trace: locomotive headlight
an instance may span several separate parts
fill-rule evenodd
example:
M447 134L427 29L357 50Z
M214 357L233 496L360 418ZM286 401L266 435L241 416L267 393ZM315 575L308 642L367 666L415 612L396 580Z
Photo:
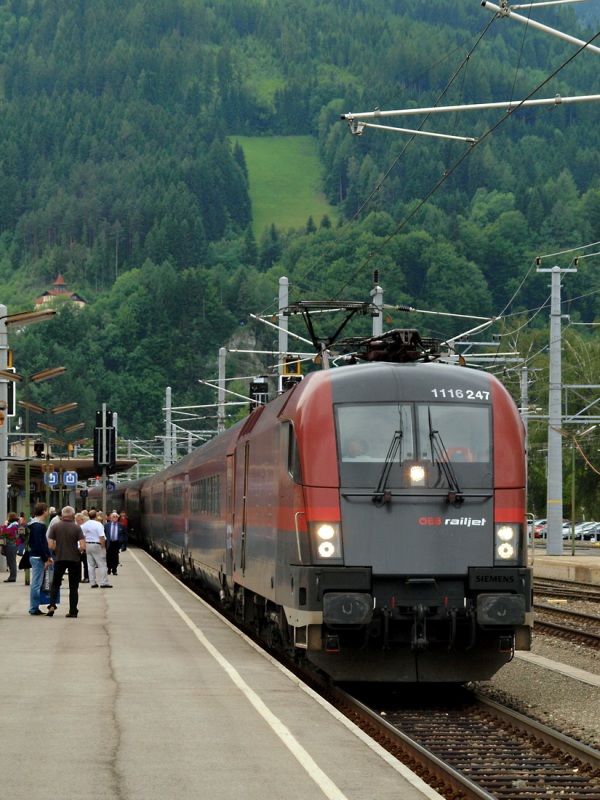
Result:
M426 485L427 478L428 474L426 465L424 463L414 462L405 462L403 469L403 478L404 482L407 487L421 487Z
M511 559L514 553L514 549L512 545L508 543L504 543L499 545L497 549L498 556L503 559Z
M314 523L310 526L312 530L312 537L317 559L325 561L337 561L342 559L340 527L338 522L328 522L326 523Z
M425 478L426 473L424 467L420 465L412 465L409 472L410 481L412 485L423 485Z
M507 526L503 526L498 529L497 535L499 539L503 542L507 542L511 541L514 537L515 533L511 527Z
M496 526L495 533L495 550L496 560L505 563L512 560L514 561L518 559L519 551L519 526L511 524L501 524Z

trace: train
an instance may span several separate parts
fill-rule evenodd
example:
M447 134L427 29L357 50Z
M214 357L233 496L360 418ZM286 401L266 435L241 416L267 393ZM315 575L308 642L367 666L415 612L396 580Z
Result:
M110 506L127 512L140 545L178 565L184 574L215 594L242 621L252 625L269 644L307 661L336 682L455 683L489 679L520 650L530 650L532 635L532 571L528 563L526 527L526 473L524 429L517 407L503 383L486 372L433 358L416 331L395 331L395 336L371 339L367 357L355 363L312 372L251 412L247 417L164 470L148 478L118 485Z

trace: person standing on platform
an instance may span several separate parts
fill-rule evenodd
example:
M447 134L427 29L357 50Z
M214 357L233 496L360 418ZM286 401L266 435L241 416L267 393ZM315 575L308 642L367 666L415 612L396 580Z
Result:
M43 612L39 609L40 593L44 572L53 562L46 535L47 504L43 503L37 503L34 508L34 515L32 521L28 524L29 536L28 546L30 553L31 568L30 601L29 615L43 615Z
M119 521L119 516L117 511L111 513L109 521L105 525L105 529L107 544L107 562L108 574L118 575L117 568L119 565L119 554L122 542L125 540L126 532L124 527Z
M89 512L89 519L81 526L85 536L88 568L90 580L90 588L108 588L112 588L108 581L108 577L106 555L106 540L105 531L103 525L97 521L95 509ZM96 569L98 569L100 584L98 584L96 576Z
M6 522L2 527L1 532L5 540L4 553L6 557L7 565L9 572L9 577L3 582L16 582L17 574L17 564L16 560L18 544L17 544L19 524L18 523L18 517L16 513L12 511L8 513Z
M128 540L129 526L129 522L127 517L125 511L121 511L119 517L119 521L123 526L125 530L124 540L121 544L121 552L126 551L127 547Z
M89 583L89 574L88 565L87 552L83 551L84 552L80 552L80 559L83 570L83 578L79 580L83 583ZM77 512L75 515L75 521L83 530L83 525L85 521L87 521L88 517L87 513Z
M56 601L64 574L68 570L69 580L69 613L65 614L69 618L76 618L78 614L78 591L81 575L81 566L80 553L85 552L86 548L85 536L81 528L75 521L75 508L66 505L61 512L61 521L53 526L48 541L51 550L55 552L55 564L53 580L50 591L50 601L47 616L53 616L56 609Z
M18 545L17 555L22 555L24 551L27 535L27 520L24 513L21 512L18 519L18 530L17 547Z
M49 511L47 526L47 537L49 537L50 533L54 526L54 525L58 524L61 520L61 516L55 512L53 515Z

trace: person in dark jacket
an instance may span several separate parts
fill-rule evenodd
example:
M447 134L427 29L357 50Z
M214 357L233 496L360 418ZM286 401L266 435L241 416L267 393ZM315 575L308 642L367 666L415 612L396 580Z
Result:
M111 513L109 521L105 523L105 527L107 551L107 562L108 574L118 575L117 568L119 564L119 554L122 544L126 539L127 532L124 526L119 520L119 513L115 511Z
M30 588L30 603L29 614L37 616L45 614L39 609L40 597L40 591L45 570L52 565L53 561L46 536L47 505L43 503L37 503L34 508L34 517L27 527L29 534L29 548L32 574Z

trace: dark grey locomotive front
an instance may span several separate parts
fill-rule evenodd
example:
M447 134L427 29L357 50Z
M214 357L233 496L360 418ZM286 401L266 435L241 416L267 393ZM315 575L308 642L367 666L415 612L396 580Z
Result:
M323 650L309 653L309 657L338 680L459 681L487 679L512 657L514 648L529 649L531 572L527 567L524 534L524 474L521 423L503 386L486 374L440 364L370 365L353 374L354 367L335 371L331 381L339 470L339 494L343 568L324 566L319 575L325 633ZM497 436L512 435L520 457L502 458L508 442L497 443Z

